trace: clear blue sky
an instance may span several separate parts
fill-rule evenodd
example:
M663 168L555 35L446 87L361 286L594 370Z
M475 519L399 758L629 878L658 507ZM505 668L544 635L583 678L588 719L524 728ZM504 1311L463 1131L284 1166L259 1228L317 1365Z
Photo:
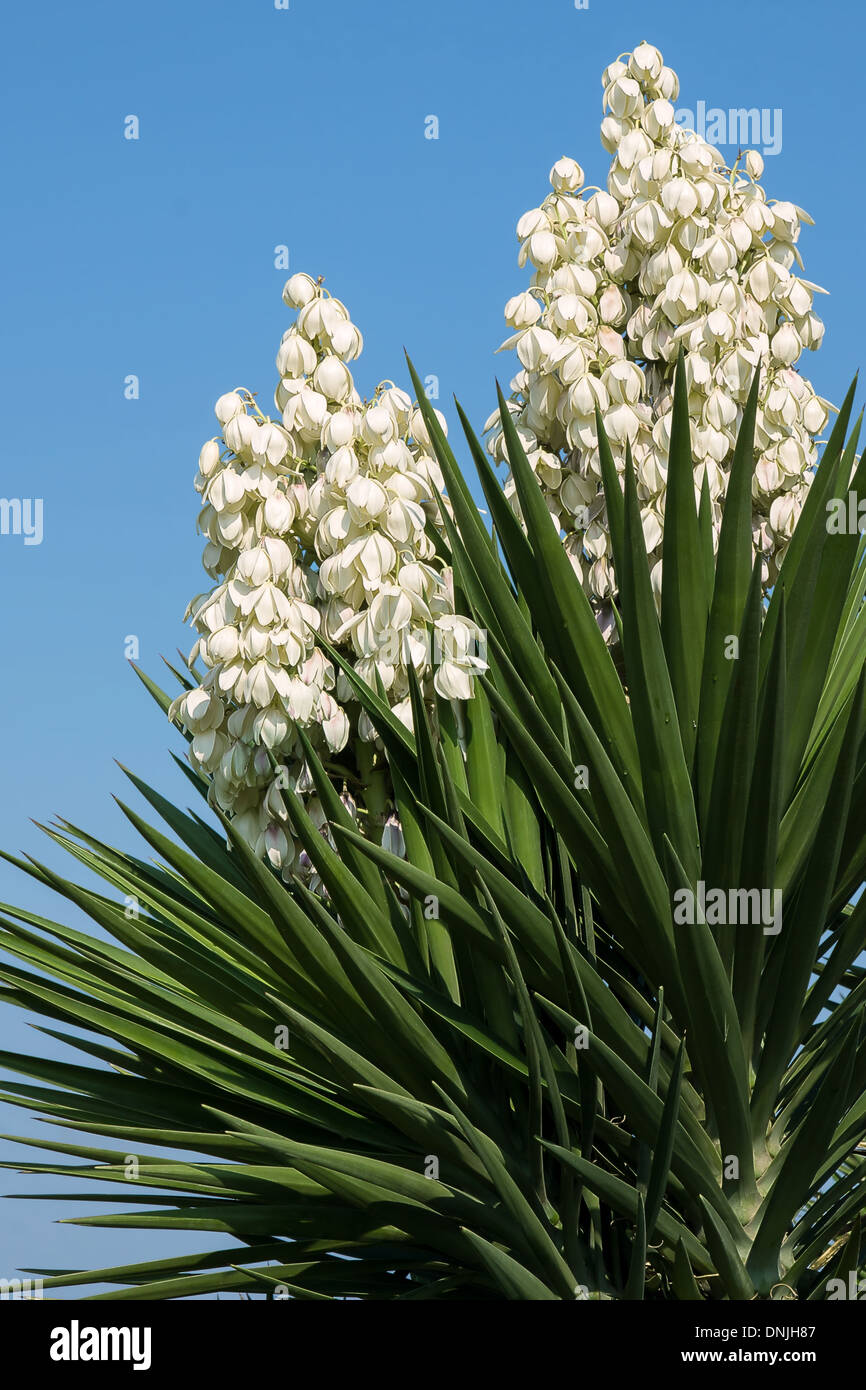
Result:
M604 182L608 163L598 138L602 67L646 37L682 79L679 106L782 108L783 150L766 162L766 190L805 207L817 222L801 239L807 276L832 292L819 306L828 328L823 348L800 363L820 393L838 402L860 360L864 303L861 91L850 70L864 30L861 5L842 0L737 0L703 10L690 0L591 2L582 12L570 0L410 3L405 0L293 0L284 12L268 0L152 0L144 4L19 2L5 8L1 92L3 140L2 297L2 496L44 499L44 542L25 548L22 537L0 536L3 766L0 847L44 856L66 873L75 869L29 822L62 814L115 843L133 840L110 794L127 795L115 756L181 800L187 787L169 760L170 732L123 659L126 635L138 636L144 667L158 675L159 654L191 643L181 619L188 599L204 587L192 481L199 445L216 430L211 404L221 392L243 384L271 399L279 337L291 318L279 298L286 273L274 268L274 246L287 244L293 269L322 274L366 335L356 383L365 395L388 376L405 385L404 343L423 372L439 375L444 408L454 391L480 424L492 408L494 372L512 373L491 351L504 338L503 301L526 283L516 264L515 221L545 196L550 165L565 153L584 164L588 183ZM207 1237L92 1232L51 1224L82 1206L14 1201L1 1210L0 1276L27 1264L80 1267L205 1246ZM0 899L72 920L72 912L4 864L0 866ZM0 1010L0 1046L51 1051L15 1010ZM0 1174L0 1191L57 1190L61 1183ZM24 1112L0 1106L3 1129L32 1134L38 1127ZM127 115L140 118L140 140L122 138ZM140 400L123 399L127 375L140 378ZM439 141L423 138L428 115L439 118Z

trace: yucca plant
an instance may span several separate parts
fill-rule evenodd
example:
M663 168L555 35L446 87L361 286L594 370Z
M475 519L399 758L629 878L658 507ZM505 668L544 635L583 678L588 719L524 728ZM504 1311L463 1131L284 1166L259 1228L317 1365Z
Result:
M621 480L598 423L617 586L615 646L607 644L563 548L504 402L501 417L524 526L516 520L465 417L461 419L494 527L487 530L432 409L422 406L451 502L442 512L460 605L488 635L489 671L470 701L429 711L413 686L414 735L325 641L386 747L406 848L400 856L357 833L332 775L300 733L331 833L323 837L292 790L283 791L289 818L324 887L317 895L296 878L286 885L233 828L178 809L132 775L164 828L122 808L160 862L117 851L65 821L47 833L106 882L106 894L74 885L40 863L13 861L84 910L113 942L5 907L3 998L53 1019L50 1032L90 1058L69 1064L4 1053L1 1064L26 1079L6 1085L3 1099L117 1147L38 1142L58 1157L27 1171L117 1184L124 1213L76 1218L87 1225L225 1232L226 1249L92 1271L42 1271L46 1289L110 1282L109 1299L164 1299L228 1290L311 1299L825 1298L859 1266L866 1177L864 902L854 900L866 874L866 743L863 710L866 569L862 536L828 526L828 514L864 488L847 394L768 602L752 555L751 498L757 379L743 418L715 555L706 487L696 507L683 367L676 384L665 521L660 616L653 594L631 459ZM201 1154L196 1162L136 1156L140 1144Z

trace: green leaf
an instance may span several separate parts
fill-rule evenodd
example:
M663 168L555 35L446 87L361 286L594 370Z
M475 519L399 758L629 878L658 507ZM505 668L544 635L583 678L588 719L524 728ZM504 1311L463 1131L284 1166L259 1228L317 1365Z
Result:
M709 806L719 737L728 688L733 672L727 653L728 639L740 632L752 567L752 522L751 482L755 464L754 436L759 387L759 372L755 372L740 426L731 465L720 531L714 588L704 651L695 759L696 789L700 820L703 825Z
M670 678L677 709L681 743L687 767L691 768L694 754L700 693L700 678L710 599L706 582L706 568L695 501L694 471L689 426L685 357L681 346L675 374L665 508L661 629Z
M633 469L625 467L625 537L628 556L623 587L623 621L626 674L638 747L649 829L658 859L663 859L663 838L667 833L687 869L697 875L700 848L691 784L680 735L677 712L653 597Z

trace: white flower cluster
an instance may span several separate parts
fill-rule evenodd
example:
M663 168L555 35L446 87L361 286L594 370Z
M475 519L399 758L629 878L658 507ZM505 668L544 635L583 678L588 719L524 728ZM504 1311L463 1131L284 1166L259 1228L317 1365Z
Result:
M610 634L615 587L594 417L598 406L620 472L629 446L636 469L644 533L658 595L675 363L684 351L697 491L706 479L716 539L736 437L754 370L761 365L752 528L771 585L806 495L829 408L795 368L802 349L819 346L824 329L812 306L818 288L791 271L802 266L796 243L806 214L789 202L768 201L760 184L762 157L751 150L728 170L714 149L674 118L679 81L655 47L643 43L605 69L602 144L613 157L606 189L584 189L584 173L574 159L560 158L551 171L552 194L518 221L519 263L534 268L530 288L507 302L506 317L521 366L508 405L572 564ZM430 536L439 528L442 480L418 404L389 381L362 401L348 365L362 352L362 338L344 305L306 274L289 279L282 297L298 314L278 348L277 420L265 416L248 390L230 391L215 403L221 434L202 447L196 486L204 499L199 524L207 539L202 563L216 585L188 608L199 636L190 658L207 668L200 685L177 698L169 713L190 732L193 761L211 778L209 797L285 876L310 867L289 833L280 782L302 795L315 825L328 833L296 730L304 729L323 753L360 828L399 842L399 827L389 815L389 776L376 731L353 697L351 685L316 643L320 632L371 685L380 682L397 717L411 727L408 669L413 666L428 698L470 699L482 634L454 611L453 587ZM496 415L486 423L492 456L506 462L501 425Z
M358 674L373 685L380 680L397 717L411 728L408 662L428 692L431 684L446 699L469 699L475 670L483 669L475 625L455 615L450 575L439 562L426 525L437 516L442 480L420 411L407 394L389 382L378 388L371 402L360 399L348 364L360 354L363 339L344 306L308 275L295 274L285 286L284 301L299 312L277 352L276 422L261 413L251 393L237 389L220 397L214 408L223 434L202 446L196 485L204 500L198 527L207 536L203 567L218 583L186 610L200 635L190 655L191 667L199 658L208 671L199 686L175 699L169 714L190 732L192 758L211 779L210 800L228 814L251 845L286 874L309 866L289 832L280 781L302 795L317 826L325 825L295 730L303 728L328 756L343 755L343 765L362 788L377 760L375 730L352 696L351 685L316 644L317 631L345 653ZM284 770L275 776L270 754Z
M772 584L805 497L816 456L815 437L824 428L829 408L794 367L803 348L818 348L824 327L812 308L817 287L791 271L802 264L796 245L806 213L789 202L768 201L759 182L764 162L754 150L728 170L715 149L674 120L679 81L656 48L645 42L605 69L602 144L613 157L606 189L583 189L584 173L574 159L562 158L551 169L552 194L518 221L519 265L533 267L531 288L509 300L504 315L514 333L501 347L515 348L521 364L508 405L575 570L610 631L609 600L615 588L596 437L595 407L599 408L620 471L630 443L638 483L644 532L658 594L674 369L680 348L684 349L697 492L706 473L716 539L734 444L754 370L761 363L753 505L754 541L762 553L765 584ZM488 448L497 461L507 461L498 416L490 416Z

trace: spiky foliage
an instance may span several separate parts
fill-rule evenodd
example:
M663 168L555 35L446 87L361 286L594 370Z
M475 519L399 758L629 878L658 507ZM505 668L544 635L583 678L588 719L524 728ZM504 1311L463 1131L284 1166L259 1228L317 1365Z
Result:
M387 698L344 668L390 759L406 847L404 859L359 836L311 745L305 751L332 833L324 838L290 790L286 809L328 892L316 898L297 880L285 886L226 822L230 854L216 830L132 779L172 834L124 808L160 863L119 852L67 824L48 832L128 903L73 885L41 865L21 865L87 912L113 943L7 907L2 946L21 963L2 968L5 999L52 1018L89 1064L2 1054L3 1065L25 1076L3 1094L69 1130L101 1135L118 1148L40 1142L58 1156L31 1171L113 1182L131 1212L78 1218L105 1227L224 1231L228 1249L45 1279L47 1288L104 1281L120 1286L101 1298L160 1299L223 1290L369 1299L749 1298L826 1296L827 1280L858 1266L866 1191L863 1010L866 901L851 905L866 869L866 746L862 711L866 574L862 537L827 528L828 501L864 489L848 428L853 387L830 438L768 606L752 556L750 497L757 381L745 413L715 558L705 493L696 507L685 394L678 380L669 466L661 619L656 614L631 461L621 486L608 448L601 451L617 578L620 672L566 555L506 410L502 420L526 531L520 528L464 420L497 538L487 532L434 415L424 407L454 514L443 513L461 602L488 634L491 668L473 701L430 720L414 686L414 736L389 711ZM699 886L782 893L781 931L774 920L680 923L676 906ZM141 1158L133 1195L123 1165L142 1143L201 1153L201 1161Z

